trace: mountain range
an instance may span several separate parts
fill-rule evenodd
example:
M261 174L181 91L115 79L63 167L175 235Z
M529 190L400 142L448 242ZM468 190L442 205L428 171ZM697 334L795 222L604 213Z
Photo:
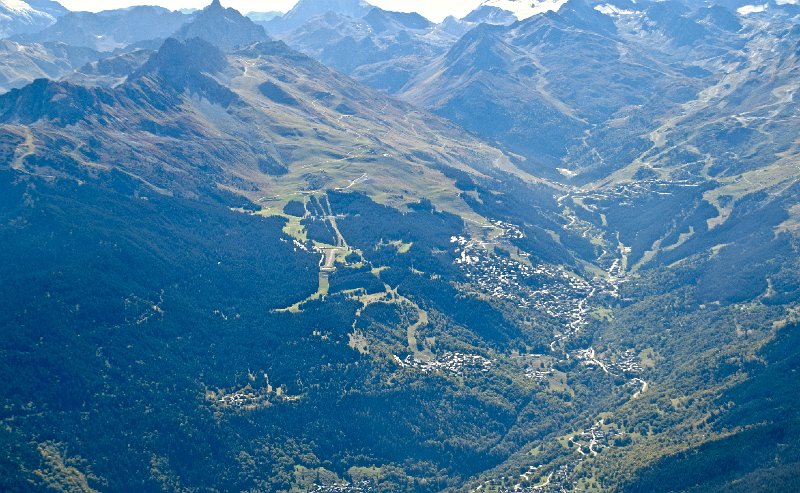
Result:
M0 49L0 287L0 490L9 492L196 491L337 492L794 492L800 467L796 391L800 326L800 8L792 3L590 0L543 2L489 0L463 18L434 23L420 15L387 11L359 0L301 1L287 14L242 14L215 1L200 11L183 12L144 6L96 13L69 12L53 2L4 0Z
M24 42L40 43L47 42L62 42L74 46L91 48L98 51L109 52L143 41L168 38L192 17L159 7L142 6L127 9L104 11L98 13L82 12L72 12L59 17L57 21L47 28L38 32L18 35L14 39Z

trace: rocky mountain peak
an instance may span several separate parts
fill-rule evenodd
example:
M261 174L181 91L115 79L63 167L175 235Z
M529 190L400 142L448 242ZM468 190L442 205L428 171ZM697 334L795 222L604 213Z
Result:
M175 34L175 38L185 40L197 37L225 50L270 39L262 27L232 8L223 8L218 0L214 0L211 4L198 13L194 21L185 25Z

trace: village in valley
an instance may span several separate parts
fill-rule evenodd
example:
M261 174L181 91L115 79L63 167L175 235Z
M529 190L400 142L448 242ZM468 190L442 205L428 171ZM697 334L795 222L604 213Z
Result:
M523 238L525 234L515 225L495 220L492 225L500 232L489 241L457 236L450 238L457 256L455 263L463 270L468 281L467 288L475 290L475 294L495 302L507 302L529 314L532 318L545 317L564 328L554 337L560 340L566 339L584 329L589 322L589 315L593 309L592 302L596 299L605 298L614 299L619 296L616 284L619 280L613 276L595 276L592 280L587 280L563 268L544 264L532 264L529 254L512 245L513 240Z
M523 313L524 325L530 330L552 330L548 354L492 353L475 354L454 350L438 352L423 338L418 338L417 330L429 325L428 313L411 300L387 285L385 293L365 295L356 290L348 294L364 304L357 317L372 303L391 303L403 305L419 316L406 329L408 342L404 356L389 355L399 370L424 375L447 375L458 378L477 378L497 372L516 371L521 378L537 385L541 391L569 392L568 374L558 369L560 365L576 362L587 371L600 371L612 377L622 377L625 382L621 391L634 400L647 390L648 384L641 376L645 368L642 355L631 349L617 351L605 347L601 353L594 347L567 349L571 341L588 329L593 322L612 315L606 304L619 298L619 284L625 281L624 260L604 249L607 272L600 272L587 279L563 267L536 262L531 254L516 246L517 241L526 238L522 228L508 222L492 220L476 236L457 235L450 238L454 264L463 272L465 281L457 286L466 295L480 298L511 312ZM600 420L594 425L557 440L566 457L555 464L531 464L517 477L507 476L485 482L474 489L476 493L558 492L573 488L578 484L575 473L581 463L601 453L625 435L613 425ZM279 403L291 403L302 396L288 396L282 388L273 388L268 381L266 385L249 384L237 390L210 392L207 398L217 409L235 412L248 412ZM352 250L334 227L337 232L338 247L327 247L307 242L297 233L293 238L296 248L321 254L320 268L321 290L316 296L324 298L327 294L327 275L350 265L342 259ZM366 478L351 482L328 478L320 482L310 483L300 491L311 493L369 493L377 490L376 483ZM353 323L354 331L350 336L350 347L365 355L370 354L370 341ZM587 236L594 232L566 208L566 215L572 218L565 227L583 231ZM408 251L408 245L396 241L398 254ZM645 193L641 190L621 190L622 194ZM333 214L329 211L321 220L332 221ZM296 312L302 308L301 302L288 311ZM617 253L625 255L625 248L621 246ZM380 269L372 273L379 277Z
M513 245L513 240L522 238L524 234L518 226L494 220L492 225L501 232L489 241L457 236L450 238L457 256L455 262L464 272L474 293L495 302L508 303L529 313L532 320L546 316L553 325L560 327L553 335L549 354L518 355L513 358L522 364L525 377L551 388L563 388L567 375L556 369L556 364L575 360L585 367L624 378L623 392L631 399L639 398L649 387L640 376L644 370L643 356L630 348L623 351L605 350L602 355L593 347L568 351L564 349L569 341L587 328L593 317L611 315L601 302L619 299L619 284L625 281L622 263L617 255L603 252L609 258L607 275L585 279L560 267L531 263L531 256ZM558 440L570 458L551 469L544 464L532 464L517 477L503 477L479 485L473 492L520 493L546 493L572 490L579 485L575 473L581 463L615 444L625 434L615 426L601 420L590 427ZM627 196L648 193L659 185L654 182L635 190L619 190L620 194ZM575 217L567 227L582 228L582 222ZM621 245L618 254L625 255L628 251Z

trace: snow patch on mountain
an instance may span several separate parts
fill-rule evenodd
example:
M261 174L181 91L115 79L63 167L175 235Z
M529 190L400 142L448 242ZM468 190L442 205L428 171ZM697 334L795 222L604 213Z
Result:
M558 11L563 5L567 3L567 0L487 0L481 6L495 7L512 13L519 20L523 20L541 14L552 11Z
M36 17L48 17L52 19L52 16L44 12L38 11L22 0L0 0L0 15L5 19L10 19L14 17L29 19Z
M605 15L615 17L632 15L638 12L632 10L628 10L622 9L614 5L610 4L604 4L602 5L595 6L595 10Z
M38 12L25 2L21 0L1 0L0 4L4 9L18 14L29 14L33 13Z
M741 7L737 9L737 14L744 16L756 13L761 13L766 11L768 7L767 3L762 5L746 5Z
M0 0L0 37L7 37L15 34L34 31L42 29L54 23L56 19L54 16L46 12L34 8L26 2L22 0Z

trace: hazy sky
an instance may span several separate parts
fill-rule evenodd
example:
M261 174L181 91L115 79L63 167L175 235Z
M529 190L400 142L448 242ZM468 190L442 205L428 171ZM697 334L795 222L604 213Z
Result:
M482 0L369 0L369 3L388 10L401 11L416 11L434 21L439 21L448 15L464 16L480 4ZM82 10L95 11L126 7L133 5L160 5L169 9L190 8L200 8L210 3L211 0L104 0L59 0L63 5L71 10ZM255 11L259 12L272 11L288 11L298 0L220 0L223 6L236 8L244 13Z

